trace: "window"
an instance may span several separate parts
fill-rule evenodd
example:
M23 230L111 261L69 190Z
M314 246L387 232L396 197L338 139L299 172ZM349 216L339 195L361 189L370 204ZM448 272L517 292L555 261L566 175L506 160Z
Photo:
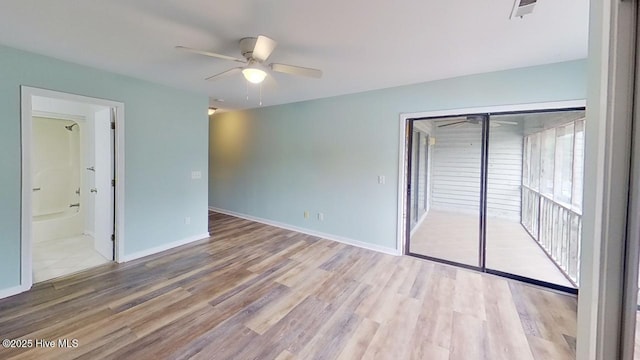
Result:
M553 196L554 182L554 169L555 155L556 129L550 129L542 132L540 161L541 161L540 186L540 192L549 196Z
M573 187L572 182L574 171L573 167L574 137L574 123L557 128L556 135L555 163L556 165L554 181L554 199L562 203L571 204Z
M573 175L572 203L575 208L580 209L582 208L582 203L584 164L584 120L580 120L575 122L574 148Z
M532 121L529 128L536 132L525 135L524 139L521 223L554 261L577 286L579 282L580 255L580 242L582 231L582 201L584 161L584 111L579 119L571 121L562 116L545 123Z
M531 186L530 183L530 165L531 161L530 157L531 151L531 141L530 137L524 137L524 143L523 160L522 181L523 185L527 186Z
M582 202L584 160L584 120L580 119L567 124L528 135L524 139L523 170L522 184L532 190L544 195L548 198L576 211L581 212Z
M531 152L529 157L531 162L530 170L529 175L529 183L531 188L535 190L539 190L540 170L540 132L527 137L530 139L530 146Z

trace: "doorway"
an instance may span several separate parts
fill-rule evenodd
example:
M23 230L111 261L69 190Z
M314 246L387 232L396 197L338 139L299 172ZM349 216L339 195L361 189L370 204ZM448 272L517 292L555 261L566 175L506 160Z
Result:
M406 153L406 183L405 254L499 275L572 293L577 293L579 268L579 244L581 225L584 133L584 107L509 111L464 112L454 115L406 117ZM426 198L423 213L416 204ZM430 154L428 162L424 163L421 154Z
M35 283L70 274L119 259L122 247L121 227L122 211L121 206L122 184L116 184L116 173L121 176L123 153L122 149L123 131L116 131L123 123L124 107L121 103L41 89L21 87L22 117L22 275L21 284L26 290Z

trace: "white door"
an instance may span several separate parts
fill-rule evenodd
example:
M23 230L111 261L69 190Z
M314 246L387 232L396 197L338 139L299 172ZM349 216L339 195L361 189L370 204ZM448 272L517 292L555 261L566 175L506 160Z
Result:
M114 151L113 146L111 123L113 116L113 109L106 109L95 112L95 185L90 194L95 197L95 209L94 213L95 219L95 248L101 255L107 259L113 260L113 252L114 243L112 239L114 227L114 188L112 184L114 163L113 158Z

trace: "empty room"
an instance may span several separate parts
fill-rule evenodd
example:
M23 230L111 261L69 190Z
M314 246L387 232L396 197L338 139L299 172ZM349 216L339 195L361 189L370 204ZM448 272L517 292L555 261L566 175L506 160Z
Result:
M640 359L639 273L640 265L640 133L637 129L637 3L627 0L516 0L444 2L289 1L119 0L98 2L11 0L0 3L0 359Z

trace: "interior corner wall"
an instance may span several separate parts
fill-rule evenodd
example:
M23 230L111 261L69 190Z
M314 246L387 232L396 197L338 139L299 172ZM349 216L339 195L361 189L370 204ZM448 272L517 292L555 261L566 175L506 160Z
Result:
M0 46L0 152L0 274L0 290L18 287L20 282L21 186L21 146L20 89L21 85L123 102L125 110L125 201L124 205L125 223L125 256L207 233L207 114L208 100L206 96L183 91L6 47ZM191 170L201 170L205 175L201 180L191 180ZM191 223L186 225L184 219L191 216Z
M567 62L475 75L284 105L216 114L210 119L209 176L209 206L241 214L390 249L396 247L398 191L398 123L400 114L440 110L582 99L586 98L586 59ZM378 176L385 176L385 184L378 184ZM317 219L318 212L324 213L324 222ZM312 215L305 220L303 211L309 211Z

